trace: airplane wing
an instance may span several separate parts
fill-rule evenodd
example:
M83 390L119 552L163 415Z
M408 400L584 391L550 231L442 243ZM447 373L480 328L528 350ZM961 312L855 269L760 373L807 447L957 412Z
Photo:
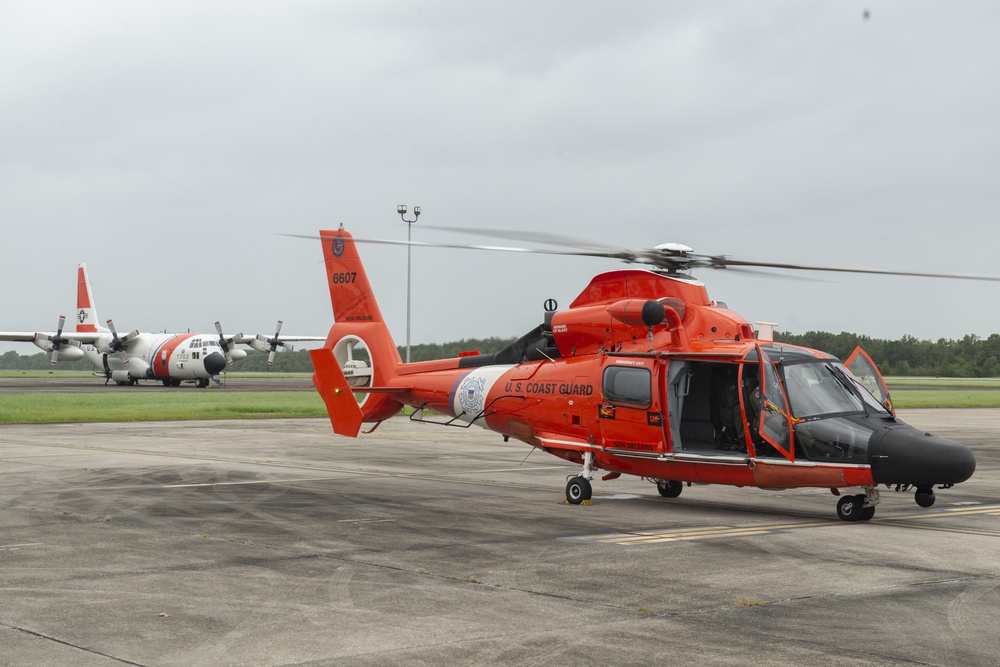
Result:
M56 332L0 332L0 341L27 342L34 342L39 334L51 337L56 335ZM78 341L82 343L94 343L100 338L102 334L98 332L64 332L60 336L65 339Z
M5 341L32 342L35 340L35 332L0 332L0 340Z
M65 318L61 318L59 332L0 332L0 341L25 342L31 342L49 355L50 363L55 364L60 359L70 361L84 358L82 343L94 343L100 338L101 334L97 332L65 332L61 330Z
M283 335L279 338L281 342L324 342L328 336L289 336ZM241 334L234 337L234 342L247 345L254 346L253 341L268 341L269 336L259 334L255 335L245 335Z
M268 365L272 363L277 350L280 346L292 352L295 348L288 342L321 342L326 340L325 336L280 336L282 321L278 320L274 337L260 334L253 336L241 336L234 338L236 342L247 345L260 352L269 352Z

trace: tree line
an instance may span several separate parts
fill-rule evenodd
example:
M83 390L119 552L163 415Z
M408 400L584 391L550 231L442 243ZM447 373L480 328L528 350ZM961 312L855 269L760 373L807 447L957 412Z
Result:
M478 351L484 354L496 352L516 340L492 337L484 339L463 339L455 342L411 345L411 361L423 361L436 359L457 357L460 353L468 351ZM273 365L268 367L267 362L268 354L247 349L247 358L237 362L231 367L234 372L312 372L313 368L308 350L298 350L291 352L281 349L276 353ZM61 361L55 366L50 365L48 353L40 352L29 355L22 355L12 350L0 355L0 370L70 370L93 371L95 366L87 360ZM400 356L405 360L406 352L404 346L398 346Z
M809 332L797 335L775 331L775 341L788 343L825 351L843 360L858 346L863 347L884 375L903 376L980 377L1000 377L1000 334L992 334L985 339L971 333L958 340L941 338L936 341L923 340L907 335L897 340L876 339L866 336L844 332L837 334L822 332Z
M851 333L808 332L803 334L775 332L774 341L822 350L844 360L858 346L863 347L886 376L1000 377L1000 334L993 334L986 338L968 334L960 340L940 339L936 341L922 340L907 335L897 340L878 339ZM462 352L477 351L486 354L497 352L516 339L491 337L483 339L463 339L447 343L411 344L411 362L456 357ZM232 367L234 371L247 372L269 371L276 372L313 372L308 350L278 351L273 366L267 367L267 354L248 350L248 357ZM46 370L53 369L45 352L22 356L13 350L0 355L0 370ZM85 360L59 362L56 369L93 371L93 365ZM400 356L405 360L405 347L399 347Z

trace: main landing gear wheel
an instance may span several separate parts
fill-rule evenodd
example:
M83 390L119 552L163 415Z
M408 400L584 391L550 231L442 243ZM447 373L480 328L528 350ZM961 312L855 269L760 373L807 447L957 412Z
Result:
M683 487L683 482L672 480L657 480L656 485L659 493L662 497L669 498L676 498L682 493Z
M859 494L851 496L844 496L838 501L837 508L838 517L846 521L868 521L874 516L875 510L874 506L865 508L866 494Z
M577 476L570 479L566 486L566 499L569 504L578 505L590 500L592 496L592 486L588 480L581 476Z

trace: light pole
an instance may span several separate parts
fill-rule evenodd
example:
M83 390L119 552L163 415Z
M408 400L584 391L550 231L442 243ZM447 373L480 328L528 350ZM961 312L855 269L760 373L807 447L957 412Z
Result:
M412 225L416 222L421 212L420 206L414 206L413 211L414 218L411 220L406 220L407 205L397 205L397 211L403 221L407 223L408 227L407 246L407 286L406 329L406 363L410 363L410 344L411 322L411 249Z

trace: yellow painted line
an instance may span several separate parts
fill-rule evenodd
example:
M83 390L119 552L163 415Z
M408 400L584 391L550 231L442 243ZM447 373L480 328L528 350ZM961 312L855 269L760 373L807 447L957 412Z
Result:
M931 514L926 513L909 515L900 517L892 517L892 520L926 519L941 518L972 515L979 514L1000 514L1000 505L984 505L982 506L967 506L956 508L950 508L942 512Z
M312 477L310 478L295 478L277 479L218 482L193 483L179 484L168 484L159 486L158 488L191 488L202 487L225 486L233 486L263 484L276 484L296 482L338 480L344 477Z
M892 519L878 520L879 524L888 526L912 529L954 533L972 535L994 537L1000 537L1000 531L991 531L961 528L942 525L924 525L908 522L897 522Z
M574 538L573 539L625 546L653 544L762 535L791 530L845 525L842 520L794 523L759 526L736 527L732 526L712 526L631 533L605 534ZM982 530L940 525L924 525L913 521L920 519L952 518L964 516L985 515L1000 515L1000 505L987 505L956 508L950 508L942 512L931 514L918 514L882 519L875 519L870 523L887 526L992 537L1000 537L1000 531Z
M673 542L702 540L712 538L735 537L741 537L770 534L772 531L765 529L757 531L746 531L735 534L722 534L707 536L685 536L671 537L656 539L651 539L641 544L655 544Z
M798 523L740 527L730 526L715 526L635 533L619 534L608 534L574 538L583 540L617 544L625 546L630 545L677 541L687 541L725 537L737 537L766 534L795 529L839 525L843 522L838 520L807 523Z

